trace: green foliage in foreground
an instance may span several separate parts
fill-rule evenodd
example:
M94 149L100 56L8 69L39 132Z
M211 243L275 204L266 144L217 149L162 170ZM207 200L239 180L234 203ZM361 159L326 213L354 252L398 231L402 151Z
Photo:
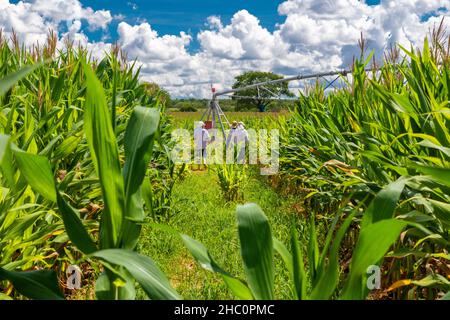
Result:
M396 298L421 298L434 299L444 292L441 283L427 283L428 291L408 285L439 276L448 279L448 272L444 266L449 264L450 214L450 125L449 92L450 74L449 53L446 46L437 41L438 37L434 33L432 47L426 42L421 52L402 50L410 61L386 60L381 71L368 74L364 71L370 61L355 61L352 81L348 81L348 87L326 94L321 87L314 88L306 95L301 97L284 133L280 161L284 186L297 193L303 195L304 203L314 214L330 216L348 204L362 209L365 213L360 226L362 230L368 225L390 214L394 207L394 217L417 224L407 226L401 239L396 242L386 261L387 274L383 279L383 290L394 289ZM372 202L377 193L382 196ZM388 196L395 191L395 197Z
M182 239L193 256L201 266L207 270L220 274L228 287L238 299L258 299L267 300L274 299L274 251L278 252L285 263L291 277L292 298L299 299L330 299L337 289L339 297L343 299L364 299L367 295L369 290L366 284L367 271L369 267L378 263L397 239L400 233L406 226L407 222L392 218L387 218L366 226L361 231L353 255L350 272L341 284L339 280L341 276L339 268L338 253L343 238L356 212L346 217L333 238L333 233L340 216L337 214L333 227L329 232L321 253L316 242L315 228L311 227L308 257L309 272L305 272L303 244L299 242L296 229L292 226L291 239L291 253L282 242L272 237L270 226L266 217L260 208L254 204L249 204L242 206L238 206L237 215L242 258L247 282L235 278L221 268L213 259L208 251L202 244L183 234ZM444 280L440 282L450 288L450 282Z
M134 278L139 282L150 298L157 299L178 299L179 295L172 289L167 279L158 269L150 258L140 255L133 251L139 236L142 222L145 217L140 189L151 157L153 139L159 123L159 110L140 107L134 109L125 132L124 140L125 150L125 163L123 169L120 168L118 149L105 96L102 86L89 66L83 65L86 76L87 97L84 124L84 130L94 163L99 178L105 206L100 224L98 244L91 238L77 212L68 204L60 190L60 185L55 184L50 163L45 157L25 152L10 144L8 136L0 136L2 142L1 159L6 154L13 155L16 161L18 171L33 189L50 201L57 203L68 236L75 246L89 259L98 259L105 269L98 279L96 285L96 294L98 299L133 299L135 295ZM11 281L16 289L23 294L35 299L50 299L62 296L55 282L56 276L47 270L21 273L13 272L0 268L0 277ZM17 175L12 171L11 161L1 168L9 176Z
M151 264L147 258L141 258L134 251L146 210L141 199L141 184L154 187L151 194L155 198L165 197L160 186L176 180L178 171L173 174L166 150L170 145L168 134L170 127L164 113L164 105L156 98L149 95L144 85L138 83L139 70L125 63L116 47L100 61L91 60L87 51L67 43L63 51L57 53L55 38L50 36L45 46L28 50L15 46L9 47L7 41L0 40L0 150L1 184L0 211L0 266L3 270L1 279L9 278L11 282L1 281L2 297L9 296L19 299L24 277L14 272L25 271L31 281L46 283L52 278L43 270L55 270L61 280L66 278L65 272L68 265L76 264L81 266L86 281L92 286L97 279L97 298L134 298L134 278L143 281L151 275L137 275L121 265L121 261L114 258L114 251L97 256L90 255L107 250L131 250L138 263ZM168 285L165 297L179 297ZM159 215L163 209L156 205L151 208L152 214ZM153 270L156 281L167 282L164 277ZM38 289L34 298L43 298ZM61 281L61 288L65 289L65 283ZM142 286L149 289L148 283Z

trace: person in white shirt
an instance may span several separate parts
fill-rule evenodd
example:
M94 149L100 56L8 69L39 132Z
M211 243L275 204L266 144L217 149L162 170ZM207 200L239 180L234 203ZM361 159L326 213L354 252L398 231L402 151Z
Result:
M242 121L238 123L237 130L237 138L238 152L237 163L239 164L243 164L245 163L246 153L246 146L249 142L249 138L248 133L243 122Z
M228 135L226 142L226 146L227 148L231 145L235 145L237 142L237 135L238 129L237 131L238 123L237 121L233 121L231 125L231 129Z
M209 141L211 140L208 132L205 128L205 123L201 121L200 121L196 123L196 127L194 130L194 147L195 145L194 163L200 165L199 170L202 164L204 164L206 168L207 159L207 155L206 148Z
M235 154L237 143L237 129L238 123L237 121L233 121L231 125L231 128L228 134L226 142L226 151L227 163L234 163L235 158Z

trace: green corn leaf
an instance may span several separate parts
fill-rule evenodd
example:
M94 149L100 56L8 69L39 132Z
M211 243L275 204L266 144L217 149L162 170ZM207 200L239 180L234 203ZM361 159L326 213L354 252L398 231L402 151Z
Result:
M234 277L225 271L220 267L215 262L206 248L203 244L193 239L186 235L181 235L183 242L194 258L198 262L202 268L219 274L222 278L228 287L238 299L247 300L252 300L253 298L252 294L248 287L238 279Z
M273 238L273 240L274 250L279 253L289 273L293 280L293 259L291 254L286 247L282 242L275 238Z
M434 215L448 228L446 229L450 229L450 203L447 203L430 199L426 199L431 205L432 206Z
M301 300L305 300L307 298L306 293L307 283L307 279L305 270L304 265L302 249L300 244L298 240L298 236L297 231L294 224L292 224L291 231L291 244L293 255L292 253L293 261L293 270L294 286L296 294L296 298Z
M308 251L308 255L309 269L311 278L315 283L316 278L316 274L319 262L319 256L320 254L315 225L315 219L314 214L311 214L310 219L309 234Z
M56 102L59 102L60 99L65 86L65 80L66 80L68 76L66 72L61 72L58 78L53 79L52 90L51 95L52 93L52 100Z
M338 284L339 280L339 251L340 245L355 215L356 211L348 216L344 221L338 230L331 246L328 265L324 270L319 276L320 277L317 283L313 288L310 299L315 300L325 300L329 299L335 290Z
M342 213L342 209L340 209L335 215L335 216L331 225L328 230L322 249L322 252L319 258L318 272L323 272L325 261L326 256L328 255L328 251L333 238L336 227L337 224L340 218Z
M418 143L418 145L429 148L435 149L440 151L448 157L450 157L450 148L441 146L429 140L422 140L422 141Z
M11 228L7 229L5 235L0 241L5 241L13 239L16 237L20 237L23 236L24 232L38 220L43 215L42 212L38 212L34 213L28 214L18 219L12 224ZM0 231L0 235L2 234Z
M56 190L55 185L48 160L44 157L27 153L22 151L15 151L14 153L20 170L30 185L37 191L43 195L48 199L57 203L61 213L67 233L74 244L84 253L89 253L97 250L94 243L85 229L80 219L72 207L69 206Z
M102 272L97 279L95 283L95 294L97 299L100 300L113 300L116 298L114 288L112 285L112 282L109 277L107 273L108 272Z
M450 288L450 281L445 278L444 276L437 274L433 275L429 275L422 279L418 280L412 280L411 283L417 286L426 287L432 287L441 286L446 288Z
M423 60L424 63L427 64L430 62L430 50L428 38L429 37L425 37L423 48L422 56Z
M133 277L122 267L120 271L120 275L114 273L109 270L102 272L95 282L95 292L97 300L135 300L136 293L135 286L135 281Z
M431 167L416 165L411 166L423 174L425 174L431 176L437 181L448 186L450 186L450 168Z
M10 137L6 135L0 134L0 169L2 173L11 187L15 185L14 176L14 171L12 161L12 154L10 146Z
M365 212L361 224L362 229L372 223L385 219L389 219L393 217L395 208L400 197L406 184L407 180L403 178L401 178L394 182L391 183L379 192L372 201Z
M344 299L364 299L364 293L367 289L363 280L366 274L367 268L378 263L383 257L391 246L398 238L400 233L405 227L407 223L403 221L394 219L385 219L367 226L366 228L362 229L353 253L352 260L350 267L350 274L346 283L342 297Z
M78 136L74 135L76 136L70 136L68 137L63 141L61 143L55 150L53 156L57 159L62 159L68 156L74 152L79 145L82 139L82 136Z
M77 247L81 251L86 254L89 254L93 252L97 251L96 245L85 228L79 216L75 211L62 197L58 191L57 194L57 203L63 219L65 229L70 239Z
M118 245L119 236L124 217L125 204L124 193L124 183L119 162L118 151L115 134L113 129L104 91L102 85L95 75L91 67L85 64L84 69L86 76L87 95L86 100L84 129L93 160L96 167L100 182L105 205L102 215L100 235L102 248L114 247Z
M144 179L144 180L141 186L141 195L147 208L153 216L154 211L153 202L153 192L151 183L149 179Z
M396 111L398 111L406 113L410 116L417 122L419 121L418 118L417 113L414 107L408 97L397 93L390 93L389 96L390 96L392 100L390 102Z
M133 112L127 126L125 134L125 154L126 160L124 168L125 186L126 193L133 194L138 190L143 181L151 153L151 147L159 122L159 110L155 109L140 107L136 107Z
M375 52L376 51L372 50L365 59L364 64L364 66L367 66L370 62Z
M42 156L27 153L15 148L13 151L20 171L32 188L44 197L49 200L56 202L56 190L52 170L48 159Z
M126 161L123 171L125 187L125 197L126 219L123 226L122 238L123 246L129 249L133 249L136 245L142 227L134 222L142 222L144 219L144 213L142 204L141 187L151 155L153 146L152 145L155 133L158 127L159 119L159 110L141 107L136 107L133 112L127 126L125 134L125 153Z
M164 275L150 258L126 249L106 249L91 254L91 256L101 259L113 265L124 267L139 283L147 294L149 298L157 300L177 300L181 298L175 290L171 286L165 275Z
M171 234L181 238L186 247L192 255L194 259L198 262L203 269L219 274L222 278L228 287L238 299L247 300L252 300L253 298L251 291L242 281L234 277L222 269L214 260L205 246L201 243L184 234L181 234L172 228L166 225L157 224L151 223L150 226Z
M54 271L44 270L25 272L20 272L8 271L0 267L0 280L9 280L17 291L28 298L42 300L63 300L64 298L58 286L58 280Z
M22 79L42 65L44 63L36 63L36 64L28 66L26 66L19 70L13 73L8 75L0 80L0 96L3 96L7 91L13 87L15 83L16 83Z
M249 286L254 297L258 300L270 300L274 298L274 283L273 246L271 232L267 218L259 207L255 204L248 204L237 207L237 215L239 235L241 247L241 253L244 264L244 268Z

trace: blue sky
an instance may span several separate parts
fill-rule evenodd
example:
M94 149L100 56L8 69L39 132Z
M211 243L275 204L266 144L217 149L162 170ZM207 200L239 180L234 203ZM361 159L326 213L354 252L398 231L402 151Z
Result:
M97 10L102 9L110 10L112 14L116 15L123 14L125 21L131 24L135 24L139 22L146 21L161 35L168 34L178 34L183 31L193 36L193 41L190 46L190 51L196 51L199 45L195 38L196 35L200 30L208 28L205 25L207 17L214 15L220 16L224 22L228 22L235 13L241 9L245 9L259 18L263 26L272 32L276 25L283 22L283 18L277 14L278 5L284 0L187 0L151 0L147 1L143 0L123 1L93 0L80 1L85 5ZM114 31L117 26L118 21L110 25L110 34L113 41L117 35ZM99 37L102 35L98 32L94 36Z
M198 32L208 27L205 25L207 17L214 15L220 16L224 23L228 23L233 15L238 11L244 9L248 11L259 19L262 26L272 32L276 27L276 25L283 22L285 18L277 13L277 8L285 0L146 0L117 1L105 0L80 0L82 4L95 10L108 10L115 16L122 15L124 21L130 24L136 24L145 21L149 23L160 35L169 34L178 34L183 31L191 35L193 39L188 48L191 52L196 52L199 48L199 42L195 39ZM87 27L82 30L94 41L106 40L111 41L117 40L117 26L120 20L116 19L109 26L106 32L101 30L93 32L89 31ZM380 3L380 0L367 0L366 3L371 5ZM14 0L10 3L18 3Z

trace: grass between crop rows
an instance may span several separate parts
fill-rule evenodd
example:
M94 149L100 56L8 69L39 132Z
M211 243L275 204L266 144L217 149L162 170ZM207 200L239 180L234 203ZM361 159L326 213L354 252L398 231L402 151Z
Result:
M210 171L193 171L183 181L176 185L174 192L174 210L179 211L168 224L179 231L188 235L201 242L208 248L218 264L233 275L243 278L243 269L239 249L236 218L236 202L228 203L224 201L214 173ZM143 230L139 243L141 253L152 257L166 274L177 291L186 299L229 299L233 298L223 282L218 276L202 269L194 260L179 238L164 231L154 229L150 226L146 226ZM289 238L289 227L292 217L295 212L295 199L282 197L255 176L250 176L244 194L244 201L258 203L268 216L272 229L273 235L286 243ZM276 256L275 265L276 299L288 299L290 290L287 272L280 258Z

